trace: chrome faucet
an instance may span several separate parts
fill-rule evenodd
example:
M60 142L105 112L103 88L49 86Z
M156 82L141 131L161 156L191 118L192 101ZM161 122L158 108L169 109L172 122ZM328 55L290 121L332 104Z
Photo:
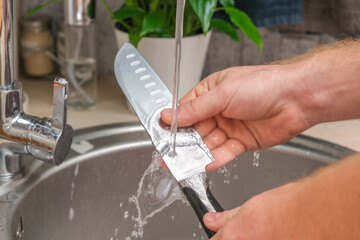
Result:
M22 105L22 86L20 81L14 79L14 27L13 0L0 0L0 72L0 137L20 144L16 148L12 145L5 144L5 157L0 157L0 178L12 178L21 171L22 166L21 157L14 161L13 157L8 158L10 152L14 152L15 155L24 154L29 154L40 160L58 165L64 160L70 148L72 139L73 131L71 126L66 123L68 84L64 78L54 79L53 114L52 119L46 118L41 118L24 113ZM12 159L8 162L6 159Z

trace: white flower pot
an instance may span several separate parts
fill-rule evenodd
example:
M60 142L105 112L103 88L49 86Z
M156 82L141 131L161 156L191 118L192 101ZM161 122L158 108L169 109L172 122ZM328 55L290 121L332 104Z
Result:
M182 49L180 71L180 79L179 98L183 97L191 89L200 81L204 65L208 47L211 35L211 31L205 36L202 34L192 36L184 37L182 41ZM159 38L145 37L139 42L138 49L139 51L151 65L171 92L173 91L173 85L175 58L175 38ZM128 34L115 28L115 33L118 46L120 48L125 42L129 41Z

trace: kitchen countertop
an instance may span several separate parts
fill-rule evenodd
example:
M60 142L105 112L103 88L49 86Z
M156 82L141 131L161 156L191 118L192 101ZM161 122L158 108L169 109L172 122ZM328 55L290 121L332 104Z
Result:
M122 122L131 122L138 121L134 113L128 108L126 100L119 87L114 76L110 75L101 77L98 82L98 100L96 106L91 109L83 111L68 109L68 122L75 130L77 129ZM327 123L319 124L305 131L304 134L310 136L336 143L343 146L347 147L356 151L360 151L360 119L352 120ZM53 89L52 80L44 80L22 79L23 89L29 97L29 101L24 108L26 113L41 117L52 117L52 97Z

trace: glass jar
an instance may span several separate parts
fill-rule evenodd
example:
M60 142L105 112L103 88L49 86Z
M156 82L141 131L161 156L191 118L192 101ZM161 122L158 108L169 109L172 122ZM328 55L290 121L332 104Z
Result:
M21 21L21 27L20 44L21 54L22 60L23 70L28 76L39 77L46 76L54 71L54 62L46 52L53 53L53 39L50 26L51 18L43 15L44 16L33 16L26 18Z

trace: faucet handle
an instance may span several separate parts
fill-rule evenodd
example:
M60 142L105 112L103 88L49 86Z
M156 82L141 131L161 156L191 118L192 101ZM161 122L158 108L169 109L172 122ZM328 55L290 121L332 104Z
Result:
M68 82L63 78L58 78L54 80L53 113L52 119L46 118L47 117L42 118L27 116L26 117L31 119L31 123L29 127L27 133L26 145L28 153L39 159L58 165L64 160L70 148L73 134L73 130L71 126L67 124L67 106ZM25 117L24 113L23 117Z
M68 82L63 78L57 78L54 80L53 101L53 108L52 127L54 127L59 129L63 129L66 125L67 119L67 106L68 86Z

